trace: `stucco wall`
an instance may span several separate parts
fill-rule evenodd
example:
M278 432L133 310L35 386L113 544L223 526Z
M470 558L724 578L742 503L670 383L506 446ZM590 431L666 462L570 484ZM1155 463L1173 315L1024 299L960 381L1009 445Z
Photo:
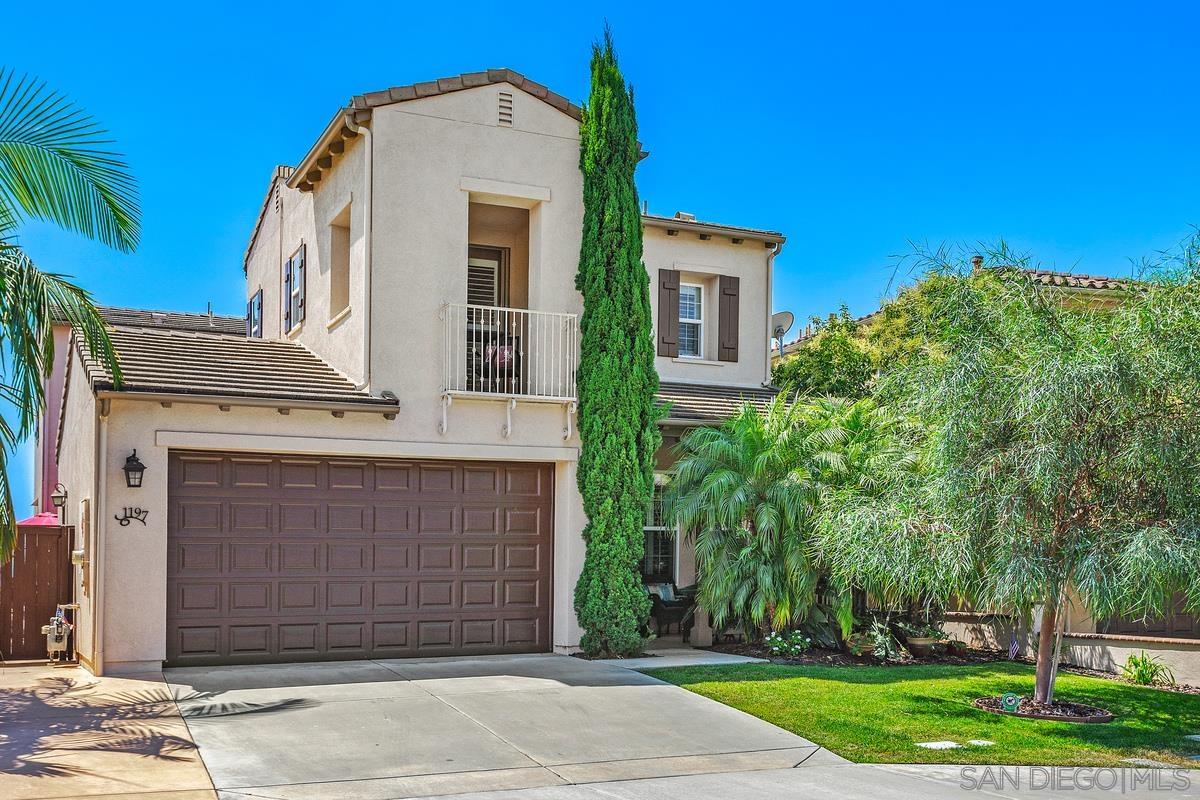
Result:
M697 233L681 229L674 237L661 228L646 228L644 238L644 261L650 276L651 303L657 328L658 270L665 269L681 271L681 283L698 283L704 286L703 303L703 325L704 355L703 359L656 357L656 367L662 380L700 383L757 386L770 379L768 367L770 302L769 260L770 252L761 242L747 239L737 246L728 238L715 235L707 241L700 239ZM739 356L736 362L717 361L717 278L722 275L739 276Z
M72 549L85 550L86 564L73 569L73 600L81 605L76 615L75 648L86 659L90 659L94 649L92 624L97 544L95 539L96 499L97 494L95 464L97 429L97 402L90 392L80 360L73 347L68 348L70 366L63 408L63 433L61 449L57 451L58 461L58 479L68 491L68 501L64 509L64 523L74 527L75 533ZM48 448L54 453L58 430L46 431Z

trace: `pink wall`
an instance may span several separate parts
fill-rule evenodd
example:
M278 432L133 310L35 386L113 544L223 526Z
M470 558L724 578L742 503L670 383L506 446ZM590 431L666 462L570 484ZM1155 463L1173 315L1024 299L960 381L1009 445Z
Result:
M67 360L70 348L70 327L59 325L54 327L54 359L52 375L44 382L45 404L39 428L35 482L39 511L52 511L53 507L50 498L58 479L58 468L56 456L58 432L63 405Z

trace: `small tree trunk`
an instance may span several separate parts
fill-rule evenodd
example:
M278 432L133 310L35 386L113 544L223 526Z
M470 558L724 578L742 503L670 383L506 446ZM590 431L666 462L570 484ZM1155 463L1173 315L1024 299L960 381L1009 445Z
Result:
M1049 702L1052 692L1054 678L1055 636L1057 621L1057 605L1048 603L1043 608L1039 636L1036 671L1034 701L1039 702Z

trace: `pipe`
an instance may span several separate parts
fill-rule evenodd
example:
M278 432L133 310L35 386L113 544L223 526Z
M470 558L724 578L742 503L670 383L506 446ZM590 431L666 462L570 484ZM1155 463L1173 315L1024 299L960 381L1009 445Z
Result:
M108 420L111 400L100 398L97 402L97 419L98 423L94 478L96 489L92 528L94 548L92 559L94 567L92 594L93 629L92 654L92 667L94 675L101 676L104 672L104 639L105 617L103 606L105 602L104 591L105 562L104 527L106 509Z
M363 213L364 237L364 297L363 301L364 327L364 358L362 383L355 385L358 390L369 389L371 378L372 354L371 350L372 340L372 306L373 194L373 137L371 128L353 123L353 114L347 114L347 123L355 125L354 130L365 137L364 170L364 178L365 208Z
M768 335L767 339L768 345L766 357L766 379L763 383L764 387L772 384L772 348L771 343L773 332L770 328L771 323L773 300L773 274L774 260L782 250L784 242L780 241L775 243L768 256L767 265L766 317L768 321ZM781 341L781 358L782 354L782 339Z

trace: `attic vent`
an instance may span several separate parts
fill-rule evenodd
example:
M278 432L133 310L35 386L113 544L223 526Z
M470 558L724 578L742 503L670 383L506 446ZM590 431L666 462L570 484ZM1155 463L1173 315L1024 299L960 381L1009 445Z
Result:
M511 92L500 91L498 97L498 124L501 126L511 127L513 123L513 96Z
M696 218L694 214L684 211L677 211L674 216L674 218L681 221L694 222Z

